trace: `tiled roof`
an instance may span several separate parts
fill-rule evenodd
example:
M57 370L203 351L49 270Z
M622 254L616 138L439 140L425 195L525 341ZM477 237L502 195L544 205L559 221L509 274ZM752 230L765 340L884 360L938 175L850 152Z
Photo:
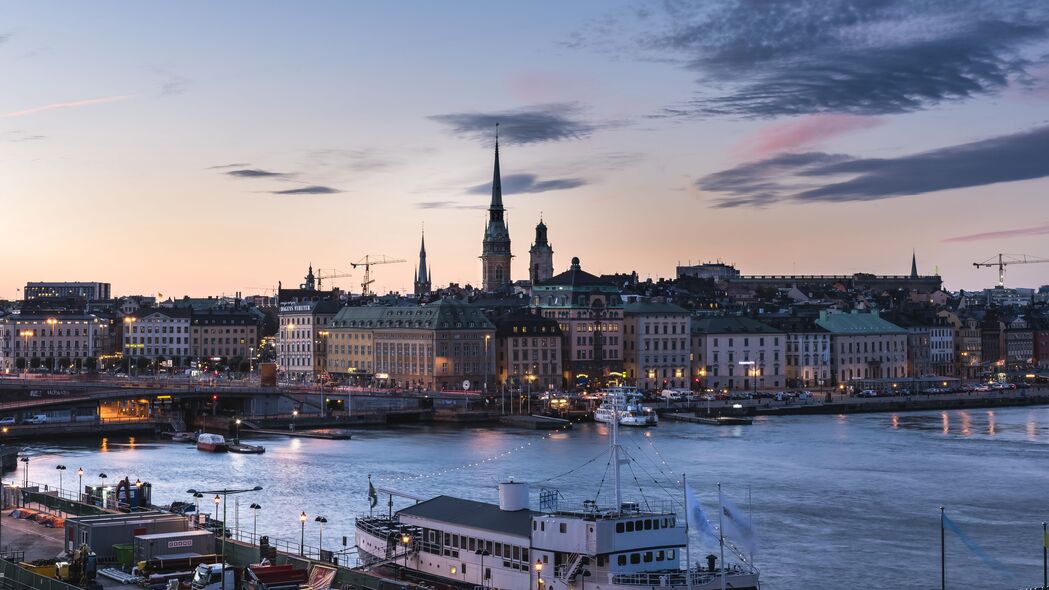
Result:
M692 334L741 334L752 333L756 334L781 333L783 332L752 318L738 316L728 316L724 317L716 317L693 319Z
M442 300L431 304L402 306L374 306L346 307L339 311L332 323L332 327L354 327L372 329L446 329L450 330L467 329L493 330L494 326L477 307L465 303L448 300Z

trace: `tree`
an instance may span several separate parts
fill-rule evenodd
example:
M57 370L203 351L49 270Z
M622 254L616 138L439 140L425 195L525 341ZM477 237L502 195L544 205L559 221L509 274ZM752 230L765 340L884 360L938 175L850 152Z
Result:
M138 357L136 360L136 366L139 371L146 369L149 365L149 359L145 357Z
M30 359L30 368L40 368L41 365L41 361L40 357L35 357L35 356Z
M84 362L84 367L88 370L95 371L98 367L98 361L97 357L88 357Z
M20 370L24 370L26 367L26 359L23 357L18 357L16 360L16 368Z
M72 363L71 359L68 357L62 357L58 359L58 365L60 369L65 369L69 368Z

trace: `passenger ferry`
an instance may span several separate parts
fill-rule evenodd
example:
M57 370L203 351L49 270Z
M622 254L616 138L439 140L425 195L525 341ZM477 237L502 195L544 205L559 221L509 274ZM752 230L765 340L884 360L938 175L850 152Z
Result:
M655 588L675 590L759 590L758 572L739 551L735 553L743 565L719 566L715 555L703 556L704 565L685 566L700 559L690 559L687 527L671 507L624 501L619 483L620 468L629 462L618 443L618 424L612 420L610 440L615 489L613 506L601 506L594 500L584 500L578 508L560 507L563 498L555 489L540 492L540 510L530 509L528 484L511 480L498 484L499 504L493 504L442 495L427 499L379 487L375 493L389 496L389 511L387 515L356 518L356 548L365 568L381 570L420 582L444 585L467 590L487 589L512 590L651 590ZM415 500L415 505L393 512L393 496Z
M197 437L196 446L198 450L210 452L228 452L228 445L224 437L220 434L206 433L202 433Z
M603 396L603 401L594 414L595 421L606 423L612 422L614 415L618 415L618 424L626 426L653 426L658 424L658 416L655 411L642 405L641 401L643 397L642 393L635 387L615 387L602 390Z

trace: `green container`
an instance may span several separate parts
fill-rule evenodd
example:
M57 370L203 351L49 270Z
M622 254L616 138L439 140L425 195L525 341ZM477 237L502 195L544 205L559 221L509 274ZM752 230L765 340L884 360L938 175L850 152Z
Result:
M114 544L113 548L116 558L122 569L129 572L134 565L134 548L132 544Z

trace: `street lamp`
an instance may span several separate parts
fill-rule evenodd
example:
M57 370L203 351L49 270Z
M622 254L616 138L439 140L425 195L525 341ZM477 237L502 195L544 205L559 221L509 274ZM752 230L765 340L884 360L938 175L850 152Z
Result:
M252 533L253 544L257 542L257 518L258 512L262 507L258 504L253 502L249 507L253 513L253 535Z
M28 489L28 470L29 456L23 456L18 459L24 464L24 483L23 487Z
M304 555L304 528L307 517L304 511L299 516L301 528L300 533L300 556Z
M127 350L126 357L128 360L128 376L130 379L133 375L133 371L131 353L130 335L132 331L132 326L137 320L137 318L132 316L128 316L123 319L127 327L127 334L125 342L125 347Z
M83 488L83 484L82 482L84 473L84 469L82 467L77 469L77 474L79 479L78 492L78 501L82 501Z
M293 421L292 422L292 430L295 430L296 421L298 414L299 413L297 409L294 409L292 412Z
M484 394L487 394L488 375L489 363L488 359L489 357L489 343L491 336L487 334L484 337L485 346L484 363Z
M105 508L105 499L104 495L105 481L108 477L106 473L100 473L99 476L100 482L100 486L99 497L102 503L102 508Z
M241 423L242 422L240 418L236 418L238 419L235 419L235 434L234 439L235 443L239 443L239 430Z
M410 548L411 537L407 533L403 533L401 539L401 541L404 546L404 572L408 571L407 570L407 561L408 555Z
M327 520L324 516L318 516L314 519L319 525L319 546L318 550L319 552L323 550L323 527Z
M18 335L24 338L24 345L23 354L24 358L23 369L23 377L27 378L29 363L29 337L33 336L33 330L21 330Z
M225 500L228 495L261 491L263 486L256 486L249 489L233 489L203 490L199 491L194 489L187 490L187 493L192 495L196 498L205 494L215 494L216 510L220 494L223 499L223 510L222 529L221 534L222 538L221 559L222 566L221 577L221 590L226 590L226 579L225 575L226 567L225 552L227 543L225 527L226 519L226 504Z
M63 488L63 479L64 471L66 470L66 466L62 465L56 465L55 469L59 472L60 481L58 495L61 499Z
M50 344L51 365L50 370L53 372L55 368L54 347L55 345L55 327L59 321L54 318L47 318L44 322L50 326L50 332L51 340Z
M541 589L543 582L541 577L541 573L543 568L543 564L541 560L537 559L536 563L534 564L534 568L536 573L537 581L537 589Z

